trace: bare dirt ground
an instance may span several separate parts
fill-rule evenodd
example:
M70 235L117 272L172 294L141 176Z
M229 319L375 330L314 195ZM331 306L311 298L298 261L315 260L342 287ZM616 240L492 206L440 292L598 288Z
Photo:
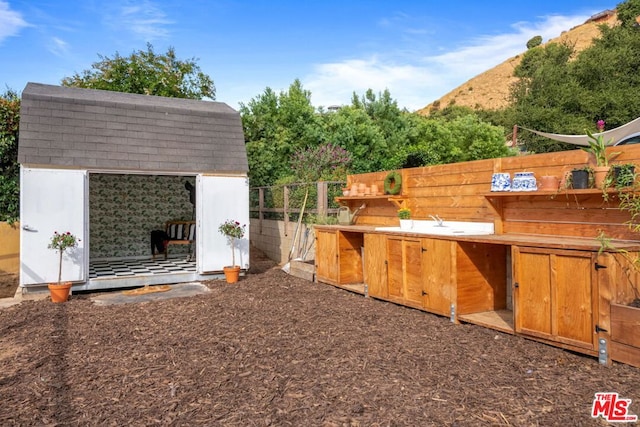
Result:
M608 423L590 417L594 392L612 391L632 400L631 413L640 414L640 370L626 365L600 366L598 360L474 325L454 325L446 318L365 297L323 284L315 284L286 274L263 257L252 261L252 272L232 286L222 281L209 281L210 294L152 302L101 306L94 305L88 295L73 295L68 303L54 304L46 300L26 302L0 310L0 426L124 425L215 426L600 426Z

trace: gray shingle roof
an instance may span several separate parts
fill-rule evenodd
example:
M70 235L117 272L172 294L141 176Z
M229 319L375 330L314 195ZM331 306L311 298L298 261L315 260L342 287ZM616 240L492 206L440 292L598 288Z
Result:
M28 83L22 93L18 159L24 165L77 167L77 168L166 172L248 172L248 165L240 114L224 103L152 96L97 90Z

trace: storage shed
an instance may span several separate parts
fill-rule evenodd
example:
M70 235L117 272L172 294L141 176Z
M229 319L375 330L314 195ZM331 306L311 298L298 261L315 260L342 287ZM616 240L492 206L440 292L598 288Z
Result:
M21 165L21 241L20 284L24 292L58 280L58 253L47 247L54 232L70 232L80 238L79 246L65 253L62 268L62 281L73 281L73 291L183 282L212 277L221 273L223 267L231 264L232 253L226 238L218 232L218 226L229 218L249 226L248 165L240 114L224 103L171 98L28 83L22 94L18 160ZM183 238L192 242L184 245L169 245L168 256L152 256L152 231L167 231L167 223L186 224ZM245 270L249 268L249 237L244 237L236 246L236 262Z

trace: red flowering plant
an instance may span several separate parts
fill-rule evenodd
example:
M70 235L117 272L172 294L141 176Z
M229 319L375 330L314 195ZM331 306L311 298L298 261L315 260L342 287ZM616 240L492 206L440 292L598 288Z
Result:
M235 266L235 240L240 239L244 236L246 229L246 224L242 225L237 221L229 219L219 225L219 232L225 236L226 236L231 246L232 254L232 266Z
M293 155L291 159L291 168L296 178L305 183L313 183L323 179L327 180L342 179L346 176L347 167L352 162L352 157L350 153L341 147L331 143L325 143L315 147L297 151Z
M67 249L77 247L80 240L74 235L69 232L61 233L55 231L52 237L48 246L49 249L53 249L59 251L59 263L58 284L60 284L61 280L62 260L63 254Z

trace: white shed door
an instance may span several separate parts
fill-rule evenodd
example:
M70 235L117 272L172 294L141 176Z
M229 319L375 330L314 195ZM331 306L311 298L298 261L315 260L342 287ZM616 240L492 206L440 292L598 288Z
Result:
M87 171L21 168L20 217L21 228L20 235L20 255L21 259L20 274L20 283L24 286L58 282L59 252L47 248L55 231L60 233L69 231L80 239L78 247L65 251L62 264L62 281L85 282L88 261L87 250L88 246L87 235Z
M232 265L232 252L226 238L218 230L219 225L230 218L247 226L244 238L236 243L235 258L236 264L245 269L249 269L249 189L248 178L243 176L198 176L196 182L197 190L197 217L198 225L196 241L197 245L196 257L199 273L221 271L223 267Z

